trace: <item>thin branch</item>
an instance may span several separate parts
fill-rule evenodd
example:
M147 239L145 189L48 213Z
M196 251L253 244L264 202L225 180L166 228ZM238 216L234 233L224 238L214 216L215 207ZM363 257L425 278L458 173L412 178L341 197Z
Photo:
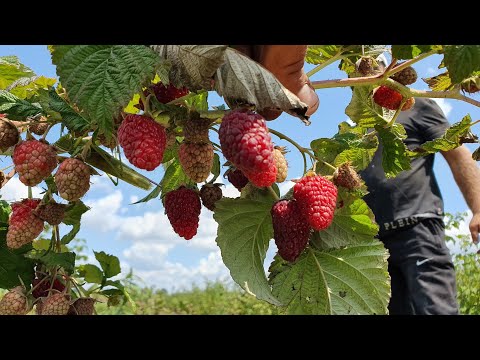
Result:
M389 77L398 72L399 72L415 63L420 61L428 57L437 53L439 51L435 50L430 51L422 54L412 59L406 61L400 65L388 71L388 74L386 70L385 72L387 76L388 77Z
M311 70L306 74L309 78L319 71L328 66L336 61L341 59L343 58L342 53L341 51L326 61L320 64Z

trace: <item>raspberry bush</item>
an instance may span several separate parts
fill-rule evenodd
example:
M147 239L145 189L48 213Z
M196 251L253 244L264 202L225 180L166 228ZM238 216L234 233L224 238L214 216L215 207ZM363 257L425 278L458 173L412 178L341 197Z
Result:
M398 114L415 106L414 97L453 98L480 108L476 95L480 86L480 45L313 45L308 48L306 61L315 65L309 76L336 62L346 74L342 79L312 81L313 88L352 87L352 99L344 111L352 123L340 122L338 133L331 138L319 138L303 146L301 133L282 133L275 129L277 120L266 122L262 114L280 110L308 125L307 107L266 69L228 46L174 45L130 46L50 45L50 50L59 80L37 76L14 57L0 58L0 152L14 164L2 170L1 186L17 175L25 187L25 198L11 203L0 199L0 287L9 290L0 301L0 314L23 314L32 311L44 315L93 315L98 300L113 305L131 300L121 280L111 279L121 273L119 258L101 251L94 254L99 266L78 261L72 241L81 228L82 215L90 209L81 200L90 189L92 177L107 174L115 186L120 180L149 192L137 204L161 199L172 230L191 242L201 227L200 212L213 211L218 227L216 242L233 279L250 294L277 306L285 313L310 314L386 314L390 292L386 249L375 237L379 229L372 213L362 198L367 190L357 173L367 167L381 142L383 146L383 169L389 179L410 168L411 158L456 148L464 142L478 142L470 128L477 123L468 115L450 127L442 137L411 151L405 145L406 130L396 122ZM416 73L415 64L436 53L443 57L444 72L430 79ZM216 180L221 175L242 193L236 198L227 197ZM302 160L303 172L294 174L285 158L286 151ZM375 56L390 51L393 63L384 71L379 67ZM212 106L208 101L208 91L216 91L230 107ZM266 251L275 242L279 252L265 272ZM277 183L294 182L289 191L281 197ZM39 199L33 199L31 187L39 185L43 190ZM421 78L431 90L419 90L412 87ZM159 175L161 181L155 181L135 169Z

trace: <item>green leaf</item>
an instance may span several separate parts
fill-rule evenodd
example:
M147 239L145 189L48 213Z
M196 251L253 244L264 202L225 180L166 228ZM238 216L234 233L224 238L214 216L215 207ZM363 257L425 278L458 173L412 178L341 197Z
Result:
M259 188L255 186L251 183L247 183L247 184L241 191L241 198L245 199L272 203L276 201L276 198L274 197L269 189L265 187ZM277 184L275 183L271 186L278 198L280 197L280 192Z
M399 174L402 171L411 169L410 159L408 156L406 146L403 141L406 137L406 133L404 128L401 124L395 123L390 130L380 126L375 127L379 136L383 147L382 152L382 165L387 178L392 178Z
M61 244L65 245L70 243L75 237L78 233L80 229L80 221L79 223L75 223L70 231L71 232L69 232L61 238Z
M134 301L125 287L120 281L116 280L117 281L108 280L105 282L105 286L112 286L122 291L125 298L130 304L131 307L134 313L136 312L136 305Z
M82 277L89 283L91 283L102 284L104 279L104 275L101 269L96 266L97 265L90 264L86 264L84 265L80 265L77 270L80 277Z
M272 295L265 273L263 265L270 240L273 236L273 230L270 212L274 200L265 201L253 200L239 198L235 199L225 198L217 202L214 217L218 224L218 228L216 241L221 251L223 262L229 269L232 277L243 289L261 299L276 305L280 305L279 301Z
M75 260L76 254L73 252L68 252L58 253L50 251L51 252L45 251L36 251L35 253L31 254L31 258L40 261L48 266L59 266L63 268L68 274L72 274L74 272L75 264Z
M321 162L322 161L332 164L337 156L345 149L344 145L333 139L327 138L321 138L312 141L310 145L311 148L314 152L315 157L320 160L317 164L316 171L321 174L327 175L328 174L332 174L333 170L329 167L325 165Z
M11 211L11 207L8 202L4 200L0 200L0 226L3 226L3 224L8 224L9 218Z
M49 50L51 54L52 62L54 65L59 65L62 61L66 54L72 49L76 47L76 45L63 45L59 46L53 45L48 45L48 50Z
M215 182L215 181L218 177L220 175L221 169L220 158L218 154L216 153L214 154L213 165L211 171L211 172L214 176L210 182Z
M377 138L372 138L373 141L365 142L359 146L350 148L343 151L335 157L333 164L336 166L338 166L345 162L349 161L356 171L360 171L364 169L369 165L373 158L376 152L378 146L378 142Z
M347 161L351 161L353 166L359 171L365 168L370 162L378 146L378 140L374 137L363 135L363 131L359 131L359 127L353 128L351 127L347 128L344 126L339 128L339 132L332 138L323 138L317 139L311 142L311 147L314 152L317 159L324 161L337 166ZM317 172L324 175L333 173L333 169L321 163L317 163Z
M0 113L5 113L9 119L14 120L25 121L27 117L32 117L37 115L43 113L42 109L39 105L31 103L25 100L21 99L10 93L4 90L0 90Z
M341 315L348 314L387 314L387 307L390 296L390 288L387 261L388 254L380 240L372 240L368 242L335 250L321 251L311 249L303 253L295 263L287 263L277 255L270 268L270 281L274 295L278 297L282 303L287 304L287 312L295 314L316 314L320 315L329 314Z
M472 120L470 115L466 115L461 121L454 124L447 129L444 135L440 138L435 139L431 141L428 141L420 146L421 152L414 155L426 155L440 151L449 151L454 149L462 145L461 139L469 133L471 128Z
M30 77L36 74L29 68L21 63L17 56L4 56L0 58L0 89L5 89L12 83L16 80L25 77Z
M204 111L208 111L209 106L208 105L208 92L206 91L200 91L199 93L194 96L190 97L188 97L185 101L187 107L192 110L199 112Z
M147 202L151 200L155 199L160 196L162 188L160 187L162 186L156 186L153 191L143 198L133 203L134 204L138 204L143 202Z
M47 90L55 84L57 80L54 78L48 78L44 76L32 76L34 77L22 78L17 80L8 86L7 91L22 99L30 98L38 93L39 90Z
M423 79L426 84L434 91L445 91L451 88L453 84L449 76L448 72L446 72L430 78L425 78Z
M121 110L128 105L134 94L142 91L142 85L154 79L156 66L159 62L159 57L148 47L141 45L84 45L70 46L64 49L60 46L53 46L57 72L63 87L67 89L70 100L78 105L94 123L98 125L100 132L104 134L109 138L113 130L113 119L118 116ZM56 57L55 52L59 50L62 56Z
M165 172L164 176L160 184L162 191L162 197L169 192L177 189L179 186L193 184L189 178L184 172L178 160L179 159L175 159L168 167Z
M373 86L358 86L354 88L351 101L345 110L345 114L354 122L361 127L371 128L378 124L385 124L385 120L383 117L383 112L382 107L374 102L371 95L373 90Z
M305 56L305 61L311 64L319 65L331 59L332 58L341 54L343 50L343 45L309 45L307 49L306 58Z
M58 112L61 116L62 122L70 131L83 133L92 127L91 122L85 118L76 111L62 98L56 93L55 89L51 88L49 92L49 108L54 111Z
M316 233L311 242L319 249L339 248L343 246L351 245L370 241L378 232L378 226L374 221L374 216L367 204L361 199L356 199L349 204L345 204L342 208L336 210L334 218L331 225L326 229Z
M172 146L165 149L164 155L162 160L162 164L166 164L167 163L175 158L178 158L179 145L176 141L175 144Z
M420 54L428 52L432 50L436 50L440 51L442 47L439 45L392 45L392 56L398 60L407 59L412 59L420 55Z
M74 225L80 223L82 215L86 212L90 210L90 207L86 206L81 200L75 202L73 206L69 206L66 210L65 212L65 216L63 222L67 225Z
M449 73L450 78L454 84L459 84L465 79L472 75L473 72L480 71L480 45L447 45L445 49L444 61Z
M100 264L105 274L106 278L110 278L116 275L117 275L121 272L119 259L115 256L107 254L103 251L99 252L94 251L95 257Z
M16 251L15 252L9 249L6 244L6 238L7 228L0 228L0 288L6 289L10 289L21 284L19 276L25 284L30 284L34 276L34 261L25 257Z

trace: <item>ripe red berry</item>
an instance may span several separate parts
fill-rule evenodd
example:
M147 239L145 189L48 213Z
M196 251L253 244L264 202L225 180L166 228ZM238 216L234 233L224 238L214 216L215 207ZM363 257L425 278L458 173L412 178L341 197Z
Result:
M199 218L201 210L201 205L200 198L197 192L182 186L176 190L168 192L165 197L165 211L174 231L180 236L184 237L188 241L196 235L199 223Z
M165 128L150 118L145 116L131 114L126 116L119 128L118 133L118 142L123 149L126 157L133 165L141 169L152 171L161 164L166 146L166 133Z
M247 178L255 185L259 187L271 186L276 181L277 170L273 153L274 148L264 118L254 112L242 109L232 111L223 117L219 132L220 143L224 157L242 171Z
M397 110L399 107L403 99L403 97L400 93L393 89L389 87L382 85L374 92L373 98L376 103L381 106L391 110Z
M249 181L247 177L243 174L241 170L232 168L229 168L225 174L225 175L228 179L229 182L236 187L238 191L240 191L247 185Z
M295 261L302 252L307 246L310 234L310 227L308 223L301 213L296 200L280 200L273 205L271 212L274 234L274 239L277 246L279 255L285 260L291 262Z
M7 246L12 249L16 249L26 244L31 243L34 239L40 235L44 228L44 221L37 217L34 213L35 210L40 203L41 199L26 199L12 204L12 213L9 220L9 226L6 238Z
M48 177L57 166L57 155L53 147L43 142L36 140L27 140L17 145L14 150L13 155L13 162L15 166L15 170L19 174L19 178L22 183L28 186L34 186L39 184L43 180Z
M150 90L145 90L143 95L147 96L153 93L159 102L165 104L188 94L189 90L185 87L177 88L171 83L165 86L165 85L159 82L150 86ZM144 105L141 99L138 107L144 111Z
M57 290L61 292L65 289L65 285L59 280L55 279L52 286L51 282L48 280L44 280L39 278L35 278L32 282L32 286L35 290L32 291L33 298L46 297L49 295L50 291L48 290L52 289Z
M319 175L307 176L304 177L294 185L293 196L297 201L300 210L310 225L315 230L322 230L328 228L333 220L337 196L337 188L332 182Z

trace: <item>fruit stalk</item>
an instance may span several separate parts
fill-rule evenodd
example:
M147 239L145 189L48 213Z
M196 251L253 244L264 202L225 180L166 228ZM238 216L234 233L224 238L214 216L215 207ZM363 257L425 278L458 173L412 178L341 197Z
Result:
M308 154L314 162L315 158L314 155L307 149L303 147L289 137L280 132L270 128L269 132L275 135L281 139L285 140L289 142L298 149L301 154L303 158L304 166L304 173L308 172L307 171L307 163L305 154Z

